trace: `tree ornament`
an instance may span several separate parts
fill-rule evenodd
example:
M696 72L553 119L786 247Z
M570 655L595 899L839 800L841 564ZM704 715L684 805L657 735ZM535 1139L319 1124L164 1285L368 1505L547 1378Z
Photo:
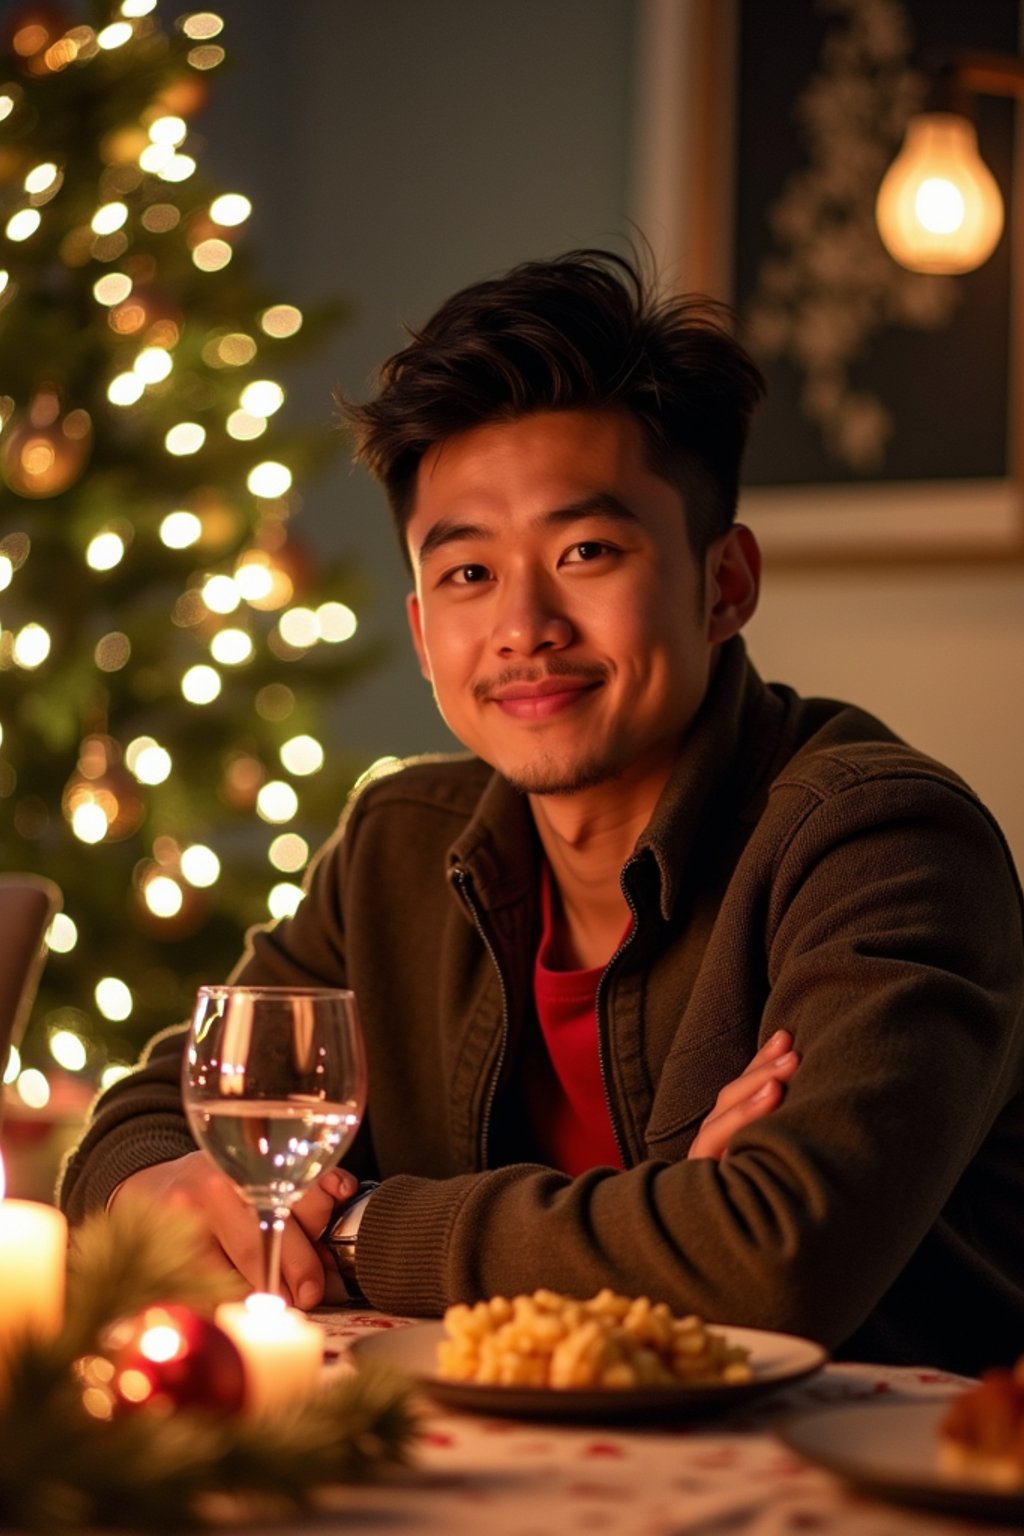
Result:
M120 747L110 736L92 735L83 740L76 769L66 784L61 807L76 836L83 842L117 841L131 836L141 824L145 811L145 803L137 782L121 761Z
M115 1322L102 1337L102 1354L87 1357L78 1365L87 1407L98 1418L146 1409L166 1413L182 1409L201 1409L220 1414L238 1413L244 1403L246 1384L244 1363L235 1343L213 1322L182 1303L150 1305L134 1316Z
M61 38L73 24L66 11L60 6L40 0L17 7L5 21L1 38L5 50L12 49L26 71L34 74L40 72L37 65L45 51Z
M59 396L47 387L37 394L24 414L15 416L3 436L0 454L0 470L9 489L16 494L29 499L43 499L61 494L79 478L89 460L92 444L92 422L86 410L76 408L61 417Z

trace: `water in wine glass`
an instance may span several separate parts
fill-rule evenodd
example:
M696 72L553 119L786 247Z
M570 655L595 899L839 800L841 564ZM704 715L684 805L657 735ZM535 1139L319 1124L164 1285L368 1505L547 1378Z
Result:
M202 1145L254 1204L266 1199L289 1203L323 1172L335 1164L350 1143L360 1122L360 1106L355 1100L329 1105L319 1100L304 1102L297 1096L291 1099L244 1102L207 1102L196 1107L195 1114L201 1125Z
M366 1093L365 1057L354 995L345 989L226 986L206 986L199 990L183 1070L185 1108L197 1143L231 1179L258 1213L263 1242L263 1290L278 1291L281 1238L290 1207L310 1184L341 1158L360 1124Z

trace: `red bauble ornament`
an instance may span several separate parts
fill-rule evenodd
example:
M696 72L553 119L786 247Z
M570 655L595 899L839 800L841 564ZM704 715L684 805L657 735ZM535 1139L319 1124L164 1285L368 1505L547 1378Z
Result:
M218 1413L238 1413L244 1401L246 1385L244 1364L235 1343L214 1323L186 1306L175 1304L151 1305L135 1316L112 1325L104 1338L104 1359L113 1370L105 1384L113 1412L120 1413L152 1408L167 1412L179 1409L201 1409ZM96 1363L87 1363L84 1375L88 1382Z

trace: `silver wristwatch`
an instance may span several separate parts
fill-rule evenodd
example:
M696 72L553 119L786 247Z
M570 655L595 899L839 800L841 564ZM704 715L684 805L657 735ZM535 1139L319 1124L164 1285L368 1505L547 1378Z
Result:
M324 1263L326 1278L324 1301L329 1304L365 1300L356 1277L356 1248L358 1232L366 1206L378 1185L378 1181L363 1181L350 1199L337 1205L317 1246Z

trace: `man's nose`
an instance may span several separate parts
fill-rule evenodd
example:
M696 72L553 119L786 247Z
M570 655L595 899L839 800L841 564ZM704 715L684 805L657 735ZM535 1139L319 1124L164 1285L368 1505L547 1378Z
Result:
M503 655L531 655L544 650L558 650L569 644L572 638L573 628L554 586L541 575L529 573L506 577L500 592L493 637L494 648Z

